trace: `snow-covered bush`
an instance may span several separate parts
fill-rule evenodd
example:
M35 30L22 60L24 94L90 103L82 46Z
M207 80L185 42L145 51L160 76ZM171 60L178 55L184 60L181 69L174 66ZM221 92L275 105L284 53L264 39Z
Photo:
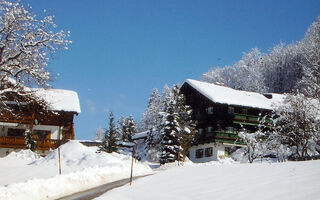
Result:
M273 136L274 140L278 140L281 144L286 145L290 148L297 157L301 159L306 156L314 154L315 145L319 142L320 136L320 129L319 118L320 116L319 101L316 99L307 98L304 94L299 93L296 95L287 95L287 97L282 104L276 107L274 111L275 116L274 123L275 133Z

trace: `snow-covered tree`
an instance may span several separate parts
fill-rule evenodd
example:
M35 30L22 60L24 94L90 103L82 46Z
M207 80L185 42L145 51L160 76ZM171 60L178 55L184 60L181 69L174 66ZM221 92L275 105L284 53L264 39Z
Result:
M99 141L103 140L105 133L105 131L101 128L99 128L96 130L95 137L94 139L97 140L101 140Z
M109 115L109 121L108 126L106 129L104 137L102 141L102 143L100 147L99 148L99 152L104 151L109 153L116 152L118 148L117 141L119 140L117 136L116 130L115 128L114 117L112 112L110 112Z
M309 151L313 148L312 145L315 145L320 139L320 134L319 118L320 114L319 105L319 101L315 99L308 98L303 94L299 93L296 95L290 95L288 94L283 104L277 106L274 112L276 117L274 120L275 129L281 143L287 145L292 148L296 156L301 159L308 155L309 155Z
M181 152L182 149L180 145L178 134L180 130L180 128L178 122L178 113L175 112L175 104L174 100L170 100L167 111L164 118L164 127L161 131L162 138L161 145L161 151L160 164L164 164L169 162L173 162L177 160L178 152Z
M150 93L149 102L147 108L145 112L142 117L140 125L140 131L144 131L152 129L156 127L159 123L159 114L161 107L160 94L159 96L158 91L157 89L153 89L151 95Z
M178 113L178 118L177 118L179 126L179 129L178 136L182 150L181 149L182 156L183 154L183 159L185 159L188 151L189 149L197 138L198 137L198 133L196 129L196 123L193 121L192 116L192 110L190 106L186 105L186 101L184 95L180 93L180 89L176 84L172 89L172 94L174 102L175 112Z
M163 112L167 110L169 101L167 100L170 99L172 96L172 92L170 88L166 83L162 90L161 101L160 111L161 110Z
M304 90L305 94L309 96L309 97L320 98L320 15L312 24L307 31L304 39L300 42L299 46L300 46L303 58L299 63L302 67L304 76L302 77L301 84Z
M132 141L132 136L137 133L137 127L136 123L133 118L134 117L130 116L124 120L124 124L122 128L122 141L127 142L132 142L133 140Z
M3 101L7 99L8 94L12 94L11 97L15 101L21 100L16 96L28 96L28 98L24 98L23 101L30 100L30 102L38 98L29 90L24 86L35 85L42 87L48 87L51 75L48 69L48 65L50 60L59 49L66 49L70 41L64 39L69 36L69 32L61 31L57 30L57 26L55 25L53 16L48 15L43 18L40 18L31 11L31 7L26 7L19 2L13 2L4 0L0 2L0 109L10 110Z
M248 161L251 163L262 154L263 148L264 148L263 139L265 137L265 133L260 130L255 131L257 132L251 133L246 130L243 130L239 132L238 135L245 144L246 146L244 147L245 153L248 158Z
M125 119L121 116L120 116L117 121L116 128L117 137L120 139L122 139L123 133L123 127L125 123Z

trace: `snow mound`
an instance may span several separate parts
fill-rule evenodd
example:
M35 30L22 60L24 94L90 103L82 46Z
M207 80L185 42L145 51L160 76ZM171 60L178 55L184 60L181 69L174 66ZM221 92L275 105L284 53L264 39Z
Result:
M199 163L196 165L202 165L206 166L215 165L223 165L236 164L237 162L231 158L222 158L224 159L220 159L217 161L212 161L203 163Z
M129 156L116 153L111 153L111 154L103 152L97 154L98 148L96 147L87 147L77 141L71 140L65 144L60 146L60 152L61 162L63 166L81 166L85 167L102 166L108 165L109 166L113 166L121 163L126 160L129 160ZM50 153L45 157L34 162L35 165L49 164L58 165L59 160L58 149L56 149Z
M40 169L52 176L45 178L31 178L23 182L17 182L0 187L0 199L8 199L12 200L17 199L55 199L80 191L88 189L107 183L126 178L129 178L131 170L131 165L132 157L115 153L110 154L105 152L97 153L97 147L87 147L76 141L70 141L60 147L61 162L62 170L62 175L58 175L58 149L54 150L50 154L43 158L33 161L29 166L35 169ZM140 176L154 173L148 165L138 162L134 162L133 172L133 176Z
M37 154L28 149L26 150L21 150L18 152L11 152L8 156L7 154L6 158L15 159L32 160L36 160L40 158L40 155Z

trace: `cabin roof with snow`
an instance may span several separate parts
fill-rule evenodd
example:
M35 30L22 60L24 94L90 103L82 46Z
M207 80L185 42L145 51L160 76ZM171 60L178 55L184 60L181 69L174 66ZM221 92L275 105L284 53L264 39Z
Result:
M31 89L34 90L36 95L45 100L48 104L48 109L54 111L58 111L73 112L78 114L81 112L79 100L78 95L75 91L58 89L50 89L35 88Z
M132 137L133 140L146 139L149 132L149 129L148 131L144 131L144 132L137 133L134 135Z
M285 95L271 93L263 95L259 93L237 90L227 87L195 80L187 79L183 85L187 84L212 101L216 103L231 105L236 105L240 106L257 108L269 110L272 110L274 105L281 103L284 99Z

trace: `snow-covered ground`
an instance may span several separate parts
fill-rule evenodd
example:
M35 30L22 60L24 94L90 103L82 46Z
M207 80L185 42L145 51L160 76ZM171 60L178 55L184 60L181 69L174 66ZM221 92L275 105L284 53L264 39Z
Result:
M318 200L320 192L320 160L314 161L275 163L265 163L243 164L235 163L229 160L225 160L225 162L213 162L202 164L191 164L176 168L172 168L161 172L151 176L140 179L134 182L132 186L127 185L110 191L95 200L113 199L122 200L139 200L143 199L162 200L166 199L185 200L193 200L214 199L227 200L231 199L244 200L256 200L254 199L265 200L275 199L284 200L299 200L303 199L314 200Z
M58 175L58 155L57 150L53 151L46 157L40 158L30 151L25 150L18 153L12 153L4 158L0 158L0 200L29 199L35 200L38 199L55 199L78 191L85 190L103 184L130 177L131 163L131 157L115 153L109 154L104 152L97 154L97 148L93 147L87 147L76 141L71 141L61 146L61 157L62 175ZM134 176L144 175L152 173L151 168L147 165L142 164L138 162L134 164Z

